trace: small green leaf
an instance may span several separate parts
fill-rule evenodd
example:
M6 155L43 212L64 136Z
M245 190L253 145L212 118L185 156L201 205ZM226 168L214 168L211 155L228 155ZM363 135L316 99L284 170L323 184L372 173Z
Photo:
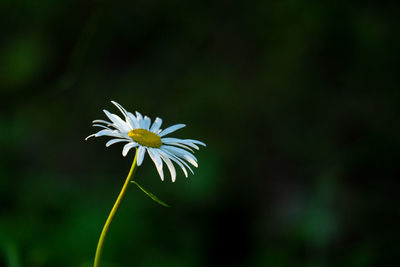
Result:
M142 187L135 181L130 181L133 183L147 195L154 201L161 205L165 207L170 207L169 205L159 199L158 198L158 197L153 194L152 193L147 191Z

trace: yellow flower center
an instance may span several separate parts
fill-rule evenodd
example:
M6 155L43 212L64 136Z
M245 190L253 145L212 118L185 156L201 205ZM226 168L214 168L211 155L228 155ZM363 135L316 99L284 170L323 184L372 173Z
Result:
M158 148L161 147L162 143L161 138L156 134L144 129L134 129L129 132L128 135L129 136L135 141L141 145L154 148Z

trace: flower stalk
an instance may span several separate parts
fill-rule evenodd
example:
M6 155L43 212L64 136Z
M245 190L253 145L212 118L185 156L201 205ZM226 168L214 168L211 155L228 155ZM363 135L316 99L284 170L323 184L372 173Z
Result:
M135 156L130 170L128 175L123 186L113 207L110 213L102 230L97 246L94 263L94 267L99 267L100 265L100 260L104 244L105 238L109 230L109 228L114 217L126 193L128 186L133 178L134 173L136 172L137 166L137 154L138 156L137 149L135 155Z

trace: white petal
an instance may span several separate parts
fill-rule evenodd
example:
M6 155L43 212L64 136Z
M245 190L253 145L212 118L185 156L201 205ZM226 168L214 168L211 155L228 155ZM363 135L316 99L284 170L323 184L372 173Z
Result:
M162 138L162 142L164 143L165 141L165 143L172 142L180 142L184 140L182 139L176 138L166 137L164 138Z
M112 124L113 123L103 120L95 120L91 123L103 123L107 125L107 126Z
M147 116L145 116L144 119L144 129L149 130L150 124L151 126L151 121L149 117Z
M101 124L94 124L91 126L100 127L106 129L112 130L106 126L105 126Z
M171 126L163 130L159 135L161 137L173 132L177 130L186 126L185 124L177 124L172 126Z
M159 129L162 123L162 119L158 117L154 120L153 124L150 129L151 132L156 133Z
M115 123L119 123L118 122L114 116L113 116L114 114L111 113L107 110L103 109L103 111L106 115L111 121L111 122L115 124ZM115 115L116 116L118 117L120 116ZM122 120L121 117L120 120Z
M127 144L123 147L122 155L125 157L131 148L138 146L138 144L136 143L132 142Z
M195 156L191 153L183 149L176 147L165 145L164 144L161 148L165 149L173 154L174 154L182 158L183 158L193 165L193 166L198 167L197 160Z
M187 145L198 150L200 148L192 142L187 139L170 138L166 137L168 138L162 138L162 142L167 144L180 143L186 145Z
M188 174L186 169L179 160L178 160L174 157L169 155L163 151L162 150L158 150L161 152L159 153L164 153L166 157L167 156L168 157L177 164L179 165L179 166L183 171L186 178L188 177Z
M135 116L131 113L127 111L118 103L114 101L111 101L113 104L117 106L117 107L125 117L126 122L130 125L132 129L138 128L137 120Z
M167 166L170 172L171 176L172 183L173 182L175 182L176 176L176 172L175 168L172 163L168 156L160 151L159 156L163 159Z
M85 140L86 142L89 138L94 137L95 137L95 134L92 134L90 135L85 138Z
M130 125L123 120L117 115L111 113L106 110L103 110L103 111L107 116L114 124L120 131L125 132L129 132L131 129L132 128L128 126Z
M111 103L115 105L121 112L126 118L127 111L120 105L120 104L115 101L111 101Z
M133 129L135 129L139 128L139 124L137 118L132 113L128 112L127 113L127 119L128 121L131 125Z
M94 135L96 137L105 136L118 137L122 137L122 135L119 131L115 130L106 129L102 130L101 130Z
M142 120L143 118L142 114L140 112L136 111L135 114L136 112L136 116L138 120Z
M194 152L191 148L185 145L178 143L167 143L165 144L176 146L181 147L192 152ZM164 143L163 140L162 143Z
M193 175L194 173L190 166L183 160L170 152L166 150L162 150L162 152L166 153L171 159L173 158L180 162L184 165L190 170Z
M108 147L113 144L120 142L130 142L130 140L124 139L113 139L109 140L106 144L106 147Z
M156 167L162 181L164 180L163 165L163 163L160 157L158 150L153 148L147 148L148 153L149 155L153 161Z
M189 156L185 155L182 157L190 163L197 168L198 167L198 163Z
M192 143L201 145L205 147L206 147L206 144L200 141L191 139L185 139L185 141L187 141L192 142Z
M138 149L137 154L138 152L137 157L137 166L141 166L142 163L145 155L145 148L142 146L141 145Z
M171 153L175 154L179 156L187 155L191 157L196 161L197 161L196 157L193 154L186 150L176 147L168 145L162 145L162 148L164 148L171 152Z
M136 114L136 116L138 124L138 128L144 128L144 123L142 114L137 111L135 112Z

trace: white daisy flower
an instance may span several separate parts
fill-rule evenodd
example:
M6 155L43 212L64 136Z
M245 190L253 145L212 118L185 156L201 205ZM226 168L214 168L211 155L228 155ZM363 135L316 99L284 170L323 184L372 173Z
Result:
M186 177L189 177L186 168L193 172L187 162L196 167L198 166L196 157L192 154L194 149L199 149L198 145L206 146L204 143L197 140L187 139L179 139L165 136L186 126L183 124L178 124L170 126L165 129L161 130L162 119L157 117L152 124L150 118L136 111L136 116L124 109L121 105L114 101L111 101L121 112L124 116L123 120L117 115L113 114L106 110L103 110L106 115L111 122L103 120L93 120L93 126L104 128L96 133L88 136L85 140L91 137L109 136L114 138L105 143L107 147L113 144L121 142L126 142L121 153L125 157L131 148L137 148L137 167L142 164L146 151L153 161L162 180L164 180L163 161L167 166L171 175L172 183L176 178L176 171L173 162L177 164L182 170Z

